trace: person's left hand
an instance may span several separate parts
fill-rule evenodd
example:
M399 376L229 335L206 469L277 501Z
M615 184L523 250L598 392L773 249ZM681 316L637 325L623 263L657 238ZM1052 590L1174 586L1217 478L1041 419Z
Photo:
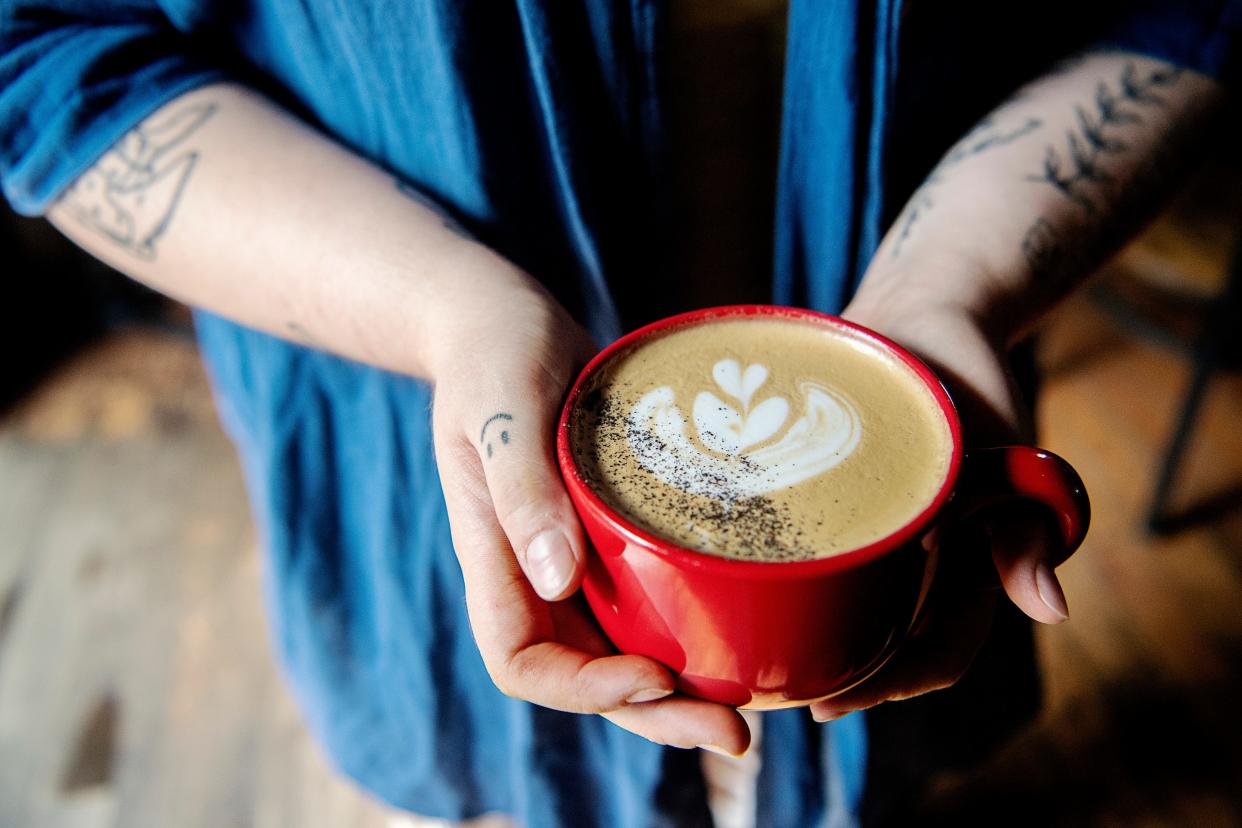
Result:
M961 307L931 298L862 292L842 316L879 332L919 356L943 380L959 410L966 446L1031 444L1031 428L1007 365L1004 343L990 340L978 316ZM886 701L905 699L952 685L964 674L988 633L999 592L967 567L941 567L928 597L922 620L890 662L868 680L844 693L811 705L812 715L819 721L827 721ZM1017 508L997 512L983 524L991 541L993 562L1005 595L1033 620L1052 625L1066 620L1068 613L1062 588L1047 561L1061 557L1047 520L1035 511Z

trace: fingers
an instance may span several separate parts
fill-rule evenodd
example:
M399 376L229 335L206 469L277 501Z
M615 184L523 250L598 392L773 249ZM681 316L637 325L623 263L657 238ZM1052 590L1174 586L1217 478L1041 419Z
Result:
M562 601L576 592L585 569L586 543L555 461L555 429L561 400L574 371L595 348L587 336L570 331L546 349L542 334L516 338L510 345L519 356L503 356L479 367L479 376L464 376L476 368L472 364L438 375L434 417L436 454L454 545L463 573L470 624L490 677L505 695L566 712L604 714L618 725L659 743L688 747L704 745L738 755L749 745L749 730L739 713L725 706L675 695L672 672L655 660L638 655L615 655L580 600ZM524 352L555 353L555 360L532 359Z
M1058 624L1068 619L1068 607L1061 585L1048 561L1054 558L1058 542L1046 515L1035 508L1009 508L989 522L993 560L1006 593L1016 606L1034 620L1048 624Z
M671 693L675 684L669 671L654 660L639 656L595 657L609 648L600 637L589 640L585 620L567 617L559 623L553 613L582 613L576 604L549 604L537 596L522 572L499 523L474 448L459 440L437 444L437 455L455 549L461 563L472 630L490 676L503 693L554 709L593 714L625 707L632 700L656 698ZM563 641L560 629L564 630L577 647Z
M865 709L887 701L898 701L951 686L966 672L988 632L995 606L995 591L965 593L949 587L930 597L939 605L930 609L928 619L918 635L907 641L889 663L873 676L851 690L811 705L812 716L818 721L830 721L853 711Z
M811 706L812 715L819 721L826 721L885 702L904 699L953 685L965 673L988 631L997 591L980 589L978 574L982 562L973 558L974 536L965 533L952 540L959 558L945 561L931 592L925 622L883 669L857 687ZM1067 618L1064 595L1047 561L1054 557L1058 541L1046 515L1040 508L1009 505L987 516L987 524L973 524L976 531L985 527L989 536L993 561L1008 596L1027 616L1045 623L1059 623Z
M681 696L672 696L674 677L662 664L641 656L602 655L610 650L577 600L552 604L542 601L524 579L487 497L481 469L471 447L462 445L451 459L447 448L437 450L454 539L462 565L472 629L490 676L503 693L551 708L580 713L602 713L617 725L656 742L686 748L705 746L737 756L749 746L750 732L741 716L733 708ZM474 468L462 460L474 460Z
M462 417L484 473L486 488L496 516L521 569L539 596L546 600L560 600L577 590L586 566L585 538L555 462L555 430L562 387L549 387L511 399L508 403L482 410L472 418L467 414Z
M606 719L623 728L654 742L681 748L698 747L735 756L743 755L750 745L751 735L745 720L737 710L729 707L676 694L666 699L630 706L604 714Z
M492 676L499 689L507 695L568 712L585 713L606 713L668 696L674 689L672 675L656 661L640 656L622 655L597 657L556 642L540 642L511 652Z

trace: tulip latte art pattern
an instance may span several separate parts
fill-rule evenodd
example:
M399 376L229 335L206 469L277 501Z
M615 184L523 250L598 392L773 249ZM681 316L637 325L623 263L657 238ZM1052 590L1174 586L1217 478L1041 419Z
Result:
M770 561L796 560L835 554L873 541L906 523L931 501L946 473L951 446L946 423L931 393L911 370L869 341L818 325L778 317L765 319L725 319L672 330L614 356L587 384L571 417L571 444L580 475L605 502L640 527L683 546L730 557Z
M811 381L802 384L806 412L787 429L779 440L755 449L781 432L790 418L791 402L783 396L772 396L751 405L770 373L764 364L754 363L742 370L737 360L725 359L714 364L712 375L718 388L737 405L732 405L710 390L700 391L693 403L693 422L701 448L686 435L687 421L676 403L674 390L668 386L657 387L643 396L631 410L626 421L630 447L640 465L668 485L685 492L731 501L762 495L795 485L826 472L846 459L859 443L862 420L853 405L840 393Z

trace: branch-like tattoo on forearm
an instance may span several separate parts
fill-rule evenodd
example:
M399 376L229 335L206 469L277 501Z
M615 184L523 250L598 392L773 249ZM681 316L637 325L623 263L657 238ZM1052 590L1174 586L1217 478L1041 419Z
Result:
M485 447L486 457L491 458L494 452L494 441L498 441L502 445L507 445L510 441L510 432L503 427L505 423L513 420L513 416L505 412L498 412L487 419L481 428L480 437L480 445ZM492 430L493 438L488 438L488 430L494 423L498 424Z
M897 258L900 254L902 246L921 217L934 206L933 192L947 171L965 161L993 148L1010 144L1037 130L1043 125L1041 119L1029 118L1019 125L1003 128L995 125L993 117L989 116L980 121L970 132L957 143L933 170L911 198L899 220L900 228L892 249L891 258Z
M1031 182L1052 187L1081 210L1079 220L1064 215L1058 224L1048 217L1039 217L1024 236L1020 249L1031 272L1047 278L1092 268L1104 254L1129 234L1172 180L1178 157L1173 134L1168 130L1144 146L1143 154L1110 170L1108 159L1120 160L1139 143L1135 128L1145 124L1149 110L1166 107L1167 96L1183 73L1179 67L1165 63L1141 73L1132 62L1126 64L1115 82L1098 82L1091 102L1074 106L1075 128L1066 133L1065 144L1046 147L1042 172L1025 177Z
M1044 273L1058 265L1066 258L1061 236L1045 218L1039 218L1027 232L1022 242L1022 253L1031 270L1036 273Z
M127 134L63 194L59 202L74 219L111 239L134 255L149 260L156 257L156 243L167 229L199 158L199 152L192 148L191 136L216 112L217 104L206 102L178 107L149 119Z
M1051 186L1090 215L1100 211L1115 180L1103 164L1107 157L1119 155L1131 149L1123 134L1123 128L1143 123L1143 108L1165 107L1165 99L1161 93L1177 81L1181 73L1180 68L1170 65L1161 65L1142 75L1133 64L1127 64L1115 84L1101 82L1097 85L1093 103L1075 107L1077 128L1067 131L1064 145L1049 145L1046 149L1041 173L1026 176L1027 180Z
M1165 132L1148 147L1144 155L1126 177L1124 192L1107 204L1107 209L1077 217L1063 215L1055 222L1047 217L1039 217L1028 230L1021 244L1022 255L1032 272L1054 283L1062 276L1081 274L1098 265L1103 258L1120 244L1148 218L1179 180L1187 163L1184 147L1173 132Z

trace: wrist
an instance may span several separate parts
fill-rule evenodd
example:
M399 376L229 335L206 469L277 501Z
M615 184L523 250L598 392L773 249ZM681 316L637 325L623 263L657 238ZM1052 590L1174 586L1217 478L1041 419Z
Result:
M873 261L843 315L866 325L893 325L904 328L914 325L922 318L957 320L987 331L986 320L996 301L996 283L986 268L964 256L911 256L899 264L885 262L880 255Z
M418 312L424 331L418 338L432 383L459 375L464 371L477 371L485 351L503 342L505 332L516 319L528 318L541 303L541 288L521 269L486 246L465 238L458 240L439 257L434 280L437 287L425 295L426 300Z
M456 283L427 315L429 379L436 385L444 384L455 395L468 386L471 397L504 397L518 388L523 395L559 399L579 369L597 349L590 337L544 286L520 268L489 249L478 245L472 250L464 250L454 265Z
M844 318L862 325L892 340L927 364L949 391L967 428L967 442L974 445L998 445L1032 440L1029 416L1009 373L1006 351L968 311L952 302L930 301L924 304L904 301L884 304L849 305L842 314Z

